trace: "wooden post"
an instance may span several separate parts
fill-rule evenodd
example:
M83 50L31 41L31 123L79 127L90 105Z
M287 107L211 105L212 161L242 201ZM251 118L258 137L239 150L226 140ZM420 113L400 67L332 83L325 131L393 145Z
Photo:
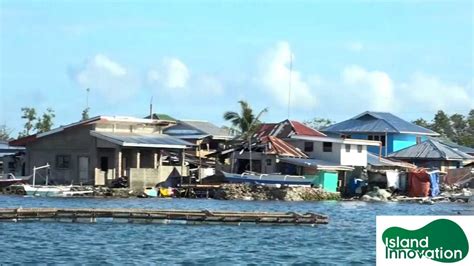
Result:
M137 150L136 153L136 168L140 168L140 150Z
M156 150L154 150L153 155L153 165L154 169L157 169L158 167L158 154Z
M185 155L184 148L181 152L181 176L185 175L184 174L185 168Z
M116 149L115 150L115 161L116 159L115 166L116 166L115 173L115 178L122 176L123 173L122 168L122 152L120 147Z

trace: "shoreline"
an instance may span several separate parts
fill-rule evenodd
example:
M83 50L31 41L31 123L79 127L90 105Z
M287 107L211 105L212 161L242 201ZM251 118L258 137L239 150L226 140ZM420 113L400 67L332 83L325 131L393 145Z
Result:
M199 194L191 190L192 194L185 194L190 192L180 191L181 195L176 195L172 197L155 197L171 199L176 198L201 199L211 199L227 201L237 200L250 201L276 201L299 202L334 201L384 202L418 203L431 205L437 203L465 203L474 202L473 190L467 190L457 193L453 191L448 191L442 192L438 197L411 197L403 195L393 195L385 189L376 189L360 196L347 197L341 196L340 192L328 192L320 188L306 187L271 187L259 185L241 184L223 184L216 188ZM76 188L76 191L89 190L94 191L89 195L67 196L58 196L60 198L156 198L147 196L143 191L136 191L126 188L91 187L85 186ZM23 194L9 193L1 193L0 195L4 195L28 197L39 197L37 196L28 196Z

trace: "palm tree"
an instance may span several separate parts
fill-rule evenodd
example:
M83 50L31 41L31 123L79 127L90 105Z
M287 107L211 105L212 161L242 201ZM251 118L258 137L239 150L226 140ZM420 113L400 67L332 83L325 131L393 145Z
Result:
M257 116L255 116L252 109L246 101L242 100L238 102L241 108L240 114L236 112L232 111L228 111L224 113L223 117L226 121L230 121L232 125L240 130L241 134L241 138L245 139L252 135L257 128L257 127L260 122L259 120L260 116L267 112L269 109L265 108L259 112Z
M225 112L223 116L225 120L230 121L234 127L238 128L241 132L240 139L248 139L249 157L249 170L252 171L252 158L251 139L253 134L257 129L260 123L259 118L269 110L265 108L259 112L257 116L255 116L252 109L246 101L240 100L239 102L241 109L240 114L236 112L230 111Z

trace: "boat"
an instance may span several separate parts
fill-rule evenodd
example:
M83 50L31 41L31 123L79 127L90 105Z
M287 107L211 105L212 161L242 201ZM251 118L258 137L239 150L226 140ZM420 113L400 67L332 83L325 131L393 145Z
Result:
M259 174L251 172L245 172L241 174L237 174L222 172L226 180L232 183L243 183L252 184L269 185L276 186L274 185L298 186L311 186L314 179L308 179L303 176L298 176L275 174Z
M57 197L66 196L67 192L71 192L72 186L49 186L48 183L50 165L46 163L46 165L38 167L33 167L32 184L33 185L25 184L24 183L23 187L27 196L31 196L52 197ZM37 171L42 169L46 169L47 173L45 183L45 185L36 185L36 177Z
M148 187L144 189L144 193L146 196L147 197L158 197L158 191L153 187Z
M0 176L0 188L4 188L15 184L26 184L26 179L19 178L15 177L15 175L11 173L10 173L5 176Z
M45 185L45 186L32 185L24 184L23 187L25 191L27 196L31 196L50 197L56 197L67 196L66 192L71 192L71 188L68 186L49 186Z

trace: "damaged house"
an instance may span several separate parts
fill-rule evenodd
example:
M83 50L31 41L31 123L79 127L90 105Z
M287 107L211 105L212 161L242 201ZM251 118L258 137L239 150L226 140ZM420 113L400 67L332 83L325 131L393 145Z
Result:
M324 188L328 191L335 192L343 183L346 172L354 170L354 166L367 167L367 146L380 146L380 142L374 141L352 139L330 138L320 132L295 121L285 120L280 123L270 124L262 124L255 134L251 151L245 141L240 148L233 148L230 157L231 165L230 172L235 173L242 173L251 170L255 172L267 174L297 175L315 180L313 184Z

